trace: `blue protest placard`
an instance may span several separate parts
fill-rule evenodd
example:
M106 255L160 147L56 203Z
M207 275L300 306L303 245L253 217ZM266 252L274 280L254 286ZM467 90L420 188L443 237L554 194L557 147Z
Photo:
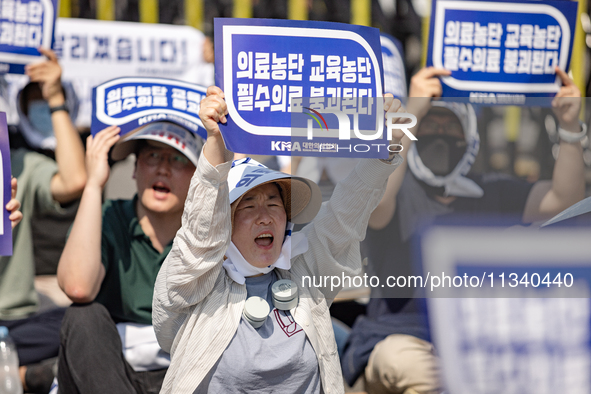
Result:
M221 127L226 145L230 150L241 153L273 155L319 155L322 146L335 147L328 154L333 156L382 157L388 154L385 148L381 151L357 152L351 148L353 139L342 142L339 132L345 122L348 128L356 124L352 117L359 112L369 116L370 130L383 144L383 112L371 106L380 105L382 94L382 61L379 30L367 27L327 22L217 18L215 22L216 84L224 91L229 113L227 124ZM309 144L311 148L303 149L303 143Z
M54 49L63 70L62 80L72 82L80 103L76 125L80 127L89 127L91 122L92 96L92 88L111 79L130 76L171 78L210 87L214 82L214 74L213 65L204 61L202 52L193 49L202 47L205 37L203 33L190 26L125 22L68 18L58 18L56 23Z
M199 135L205 139L207 135L198 115L201 101L206 95L206 88L198 85L175 80L159 78L134 78L130 77L113 79L98 86L93 89L93 104L91 130L93 135L111 125L118 125L121 129L120 135L125 134L147 124L159 121L165 121L177 124Z
M591 393L591 375L587 372L591 363L591 259L587 245L591 232L591 227L527 228L510 228L466 223L459 225L437 224L429 227L422 233L419 243L423 283L428 296L427 303L431 336L441 362L445 391L452 393L474 393L478 392L539 394L544 393Z
M401 99L407 97L407 89L406 76L402 45L398 39L386 34L381 34L381 47L384 72L384 93L392 93L397 98Z
M2 203L2 217L0 220L0 255L6 256L8 255L12 255L12 234L11 223L9 219L10 213L4 208L11 198L11 171L10 150L7 125L6 116L5 112L0 112L0 175L2 179L0 183L1 186L0 191L0 200Z
M50 48L52 45L58 0L1 0L0 5L0 73L23 74L25 65L43 58L37 49L39 47Z
M526 97L553 97L558 91L562 83L555 73L555 66L568 70L575 31L577 1L475 1L433 0L427 59L427 66L444 67L452 72L450 76L441 78L444 97L470 97L471 102L497 104L523 104Z

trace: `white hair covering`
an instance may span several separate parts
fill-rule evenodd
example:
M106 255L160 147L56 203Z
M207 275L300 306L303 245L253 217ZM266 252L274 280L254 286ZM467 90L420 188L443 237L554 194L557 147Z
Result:
M475 182L465 177L471 169L479 150L480 140L477 128L477 120L473 107L469 104L453 102L434 101L431 106L445 108L453 112L459 119L463 129L467 145L466 151L462 158L453 170L448 174L444 176L435 176L432 171L424 165L419 155L415 144L411 145L408 155L408 164L411 171L416 178L433 187L444 187L445 191L445 196L452 196L478 198L483 196L484 192Z

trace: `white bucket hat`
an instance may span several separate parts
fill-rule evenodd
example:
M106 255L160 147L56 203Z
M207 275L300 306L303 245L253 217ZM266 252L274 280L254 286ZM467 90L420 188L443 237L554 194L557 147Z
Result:
M317 184L305 178L295 177L285 173L273 170L250 158L235 160L228 175L229 193L230 197L232 221L236 207L244 195L249 191L258 186L269 183L275 183L279 186L288 221L297 224L309 223L316 216L322 203L322 197L321 192Z
M281 254L275 262L267 267L262 268L256 267L247 262L232 241L226 252L227 259L223 262L223 266L229 276L238 283L244 284L246 277L267 273L276 268L287 270L291 269L291 258L303 253L308 250L308 240L302 232L292 234L293 224L302 224L312 221L318 212L322 203L322 198L320 190L316 183L304 178L293 177L288 174L273 170L250 158L234 161L228 176L228 180L231 208L231 219L233 225L235 209L244 195L255 187L270 183L274 183L279 187L287 216L287 224Z
M160 142L168 145L176 149L182 153L197 167L198 160L203 144L202 138L184 128L172 123L164 122L155 122L143 127L129 133L116 143L111 153L112 159L117 161L125 158L131 153L135 152L138 140L150 140Z

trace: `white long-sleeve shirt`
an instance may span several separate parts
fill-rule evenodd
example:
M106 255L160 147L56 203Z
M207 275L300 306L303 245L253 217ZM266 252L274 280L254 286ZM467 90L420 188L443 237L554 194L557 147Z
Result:
M215 364L229 344L238 327L246 298L246 287L233 281L222 267L223 259L231 238L229 191L227 178L231 165L231 155L228 151L226 163L213 167L202 154L190 186L182 220L182 226L176 236L170 253L162 266L156 281L153 302L153 323L160 346L171 354L171 363L160 393L192 393ZM276 270L279 277L294 280L299 286L300 298L298 306L290 311L294 319L304 330L317 356L321 377L323 391L328 394L343 392L343 381L328 307L341 288L303 286L302 277L324 277L360 274L361 268L359 244L364 238L369 217L383 196L388 177L403 160L398 154L391 164L376 160L361 160L350 175L337 185L330 201L323 204L316 218L302 230L308 239L308 251L292 258L291 270Z

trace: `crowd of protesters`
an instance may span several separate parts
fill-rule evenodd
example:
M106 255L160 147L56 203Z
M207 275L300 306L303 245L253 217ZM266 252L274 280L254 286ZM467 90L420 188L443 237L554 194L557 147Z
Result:
M384 160L358 160L325 197L314 181L274 170L248 157L244 159L226 149L218 124L226 122L227 109L222 89L210 87L198 113L208 134L205 140L179 125L158 121L121 137L119 128L113 125L86 139L86 147L74 125L78 104L73 90L61 81L61 69L52 50L40 50L47 60L25 68L30 81L18 95L20 124L11 138L23 147L11 149L13 198L6 207L13 225L13 256L0 258L0 325L7 326L16 342L25 392L46 393L55 385L59 393L211 393L232 392L339 393L360 382L367 393L440 393L444 390L436 351L430 340L424 307L412 292L394 297L374 289L364 314L345 330L331 319L330 308L340 289L302 286L302 276L358 275L364 269L381 277L411 273L411 240L421 223L457 213L518 214L524 224L549 218L585 198L585 187L580 106L580 92L564 70L555 70L563 84L551 106L562 137L551 180L532 183L506 175L473 173L472 166L478 154L479 138L476 115L471 105L430 100L441 95L440 77L450 75L445 69L423 68L411 78L408 107L385 94L385 112L413 112L419 121L413 132L419 139L414 143L400 131L392 137L405 148ZM46 214L54 215L45 224L62 250L55 274L56 283L72 304L66 308L51 304L42 308L35 284L33 217ZM130 200L103 200L104 189L110 175L110 162L126 159L134 153L136 195ZM61 217L74 218L67 236L51 229ZM287 288L292 299L278 300L277 283ZM263 174L258 182L241 182L251 170ZM296 171L298 163L279 160L280 167ZM368 266L362 268L362 256L368 257ZM295 224L304 226L292 233Z

